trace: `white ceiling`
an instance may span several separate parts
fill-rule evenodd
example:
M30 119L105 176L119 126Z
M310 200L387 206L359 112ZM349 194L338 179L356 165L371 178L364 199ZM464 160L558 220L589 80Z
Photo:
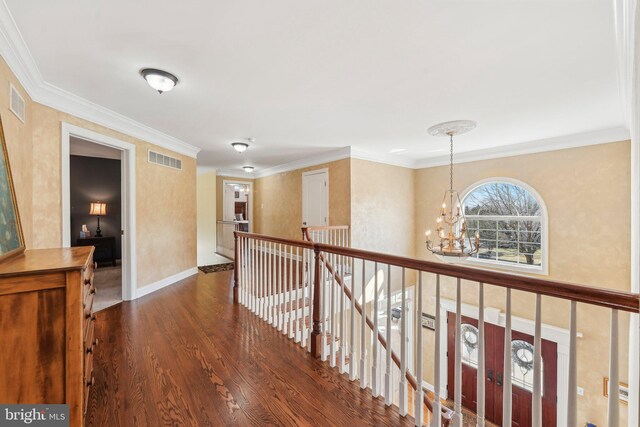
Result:
M302 1L298 0L198 0L139 2L127 0L5 0L45 81L202 149L198 156L198 165L238 170L244 164L256 165L257 171L346 146L372 154L407 161L443 156L448 148L447 141L427 135L427 128L438 122L456 119L478 120L478 129L457 139L458 153L624 126L617 87L612 2L608 0L389 1L353 0ZM147 86L137 72L144 67L162 68L177 75L181 83L171 92L160 95ZM233 152L230 142L251 136L257 140L243 155ZM393 148L406 148L403 153L388 155Z

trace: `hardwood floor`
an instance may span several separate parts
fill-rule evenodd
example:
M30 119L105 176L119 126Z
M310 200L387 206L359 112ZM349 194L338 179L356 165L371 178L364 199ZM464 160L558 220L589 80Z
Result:
M86 426L219 426L223 425L352 426L368 425L385 426L413 426L413 417L401 418L395 407L385 407L383 399L373 399L369 390L361 390L357 382L351 383L348 378L310 355L240 305L233 305L231 285L232 271L206 274L201 273L146 297L105 309L98 314L95 336L101 341L95 352L94 368L96 384L91 391Z

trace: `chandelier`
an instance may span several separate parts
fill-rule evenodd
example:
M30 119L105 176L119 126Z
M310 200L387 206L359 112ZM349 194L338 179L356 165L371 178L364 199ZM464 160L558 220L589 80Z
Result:
M438 124L428 129L429 134L433 136L448 136L450 140L450 185L449 190L445 191L440 215L436 218L436 231L438 242L431 242L431 230L426 231L426 248L440 258L449 261L460 260L477 253L480 245L479 234L476 234L473 243L468 233L467 226L458 192L453 189L453 137L473 130L476 126L475 121L465 120L458 120Z

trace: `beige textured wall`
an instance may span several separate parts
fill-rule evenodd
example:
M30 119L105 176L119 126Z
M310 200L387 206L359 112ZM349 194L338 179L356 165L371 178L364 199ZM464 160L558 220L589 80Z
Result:
M197 175L197 262L198 266L213 264L215 259L216 245L216 234L217 182L216 170Z
M19 200L23 225L29 248L59 247L62 241L61 230L62 224L61 163L61 122L65 122L131 143L136 145L137 246L138 266L137 288L141 287L196 266L196 160L158 147L151 144L31 101L25 94L27 105L27 125L21 125L7 109L8 102L5 91L0 90L1 96L3 120L7 120L6 131ZM184 169L180 171L149 164L146 160L149 148L182 159ZM0 61L0 87L8 87L8 81L15 82L15 78L4 62Z
M547 206L549 218L549 279L629 291L630 287L630 240L628 234L630 227L630 142L618 142L607 144L506 158L459 164L455 166L455 187L461 192L479 180L494 177L510 177L527 183L540 194ZM606 399L602 394L602 381L608 370L609 310L579 304L577 329L585 335L578 340L578 385L585 388L585 397L579 397L579 426L588 421L604 426L606 419ZM425 228L433 229L444 189L448 187L448 166L417 170L416 175L416 222L415 241L418 257L434 260L424 248L423 238ZM564 328L569 326L569 303L543 297L543 322ZM534 315L534 297L520 292L513 292L513 315L531 319ZM627 362L628 315L621 315L620 356L621 380L625 382ZM504 291L489 286L486 293L487 304L504 309ZM463 282L463 302L477 305L477 284ZM434 313L432 299L434 287L430 280L429 290L423 299L429 313ZM444 297L455 299L455 283L449 279L444 287ZM433 348L433 332L424 332L425 348ZM428 382L432 380L432 357L424 364ZM621 425L626 425L626 406L621 405Z
M255 229L257 233L301 240L302 208L302 173L323 168L328 168L329 174L329 225L351 225L351 188L350 159L344 159L328 163L256 179L254 186L254 200L255 206L254 215Z
M351 167L351 203L352 245L358 248L412 257L415 253L415 243L413 239L415 228L415 193L414 170L406 168L352 158Z

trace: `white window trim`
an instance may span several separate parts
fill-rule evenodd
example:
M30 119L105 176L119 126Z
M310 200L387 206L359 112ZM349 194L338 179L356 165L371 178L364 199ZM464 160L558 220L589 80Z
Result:
M460 199L462 203L469 194L481 186L493 182L502 182L522 187L535 197L542 210L540 218L542 235L541 240L541 246L542 254L540 266L532 266L520 264L510 264L503 262L492 260L481 259L470 257L460 263L470 265L476 268L483 268L495 270L500 270L539 275L548 275L549 271L548 218L548 213L546 205L539 193L534 188L523 182L512 178L504 177L493 177L478 181L467 188L461 195ZM486 216L490 220L493 218L510 218L507 216ZM521 220L529 217L513 217Z

